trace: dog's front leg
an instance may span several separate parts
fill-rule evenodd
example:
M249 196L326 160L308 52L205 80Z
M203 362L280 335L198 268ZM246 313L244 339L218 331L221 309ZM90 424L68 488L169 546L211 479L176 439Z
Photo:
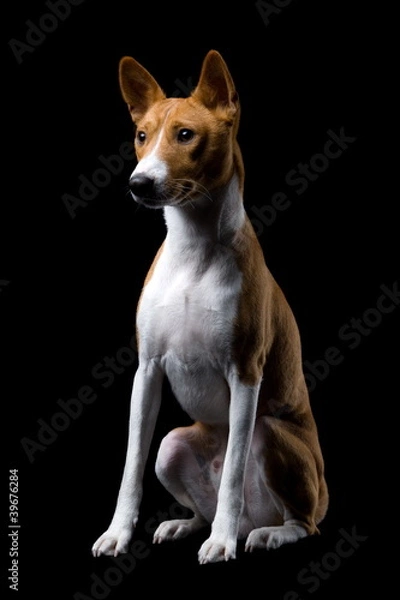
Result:
M142 478L161 401L161 392L163 377L163 373L154 360L141 362L135 376L132 393L128 445L125 467L114 516L108 530L97 540L92 549L93 556L108 555L116 555L126 552L138 518L139 507L142 496Z
M252 386L241 383L237 375L233 375L229 383L231 394L229 414L229 435L218 497L217 508L209 539L204 542L199 551L199 564L235 559L239 525L244 499L244 476L254 428L260 384Z

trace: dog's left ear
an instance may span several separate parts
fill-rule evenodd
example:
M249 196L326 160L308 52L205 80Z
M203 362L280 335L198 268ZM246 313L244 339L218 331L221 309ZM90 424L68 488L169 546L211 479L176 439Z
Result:
M141 65L134 59L130 57L123 57L120 62L119 67L119 79L122 95L128 106L132 119L135 123L145 114L152 104L165 98L165 94L151 74Z
M232 77L224 60L220 54L215 50L211 50L206 56L203 63L199 82L192 95L211 110L219 108L224 108L232 119L238 113L239 107L239 100Z

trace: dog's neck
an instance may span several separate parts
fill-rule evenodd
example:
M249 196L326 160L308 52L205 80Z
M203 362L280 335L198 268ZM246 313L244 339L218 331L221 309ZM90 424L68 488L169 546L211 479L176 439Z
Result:
M170 250L177 256L182 256L193 252L200 255L202 248L208 252L210 248L220 245L229 246L238 230L244 225L245 213L239 179L235 173L227 184L212 193L205 195L194 203L188 203L183 207L164 207L164 214L168 232L166 242Z

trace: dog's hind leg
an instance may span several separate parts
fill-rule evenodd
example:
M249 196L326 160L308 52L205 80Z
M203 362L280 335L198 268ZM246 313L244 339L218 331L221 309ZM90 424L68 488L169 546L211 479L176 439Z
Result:
M198 422L191 426L174 429L162 440L156 462L156 473L161 482L179 503L193 511L194 515L191 519L176 519L161 523L154 535L154 543L180 539L212 523L216 511L218 491L226 445L227 433L215 428L208 427Z
M323 517L327 506L327 490L323 474L322 456L314 450L318 445L307 443L307 436L317 435L312 427L302 429L300 434L294 423L280 421L272 417L264 417L258 421L253 445L258 455L257 461L271 496L282 519L282 525L272 526L268 523L251 531L246 542L246 550L251 551L258 548L270 549L277 548L286 543L292 543L308 535L318 533L317 524Z

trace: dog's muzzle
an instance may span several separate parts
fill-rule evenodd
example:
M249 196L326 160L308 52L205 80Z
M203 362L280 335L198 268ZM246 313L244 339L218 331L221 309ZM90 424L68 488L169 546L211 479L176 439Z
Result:
M129 187L133 197L136 202L149 208L161 208L165 206L183 206L187 203L196 200L196 184L192 181L186 180L182 183L178 180L174 182L160 182L155 178L143 173L132 174L129 183Z

